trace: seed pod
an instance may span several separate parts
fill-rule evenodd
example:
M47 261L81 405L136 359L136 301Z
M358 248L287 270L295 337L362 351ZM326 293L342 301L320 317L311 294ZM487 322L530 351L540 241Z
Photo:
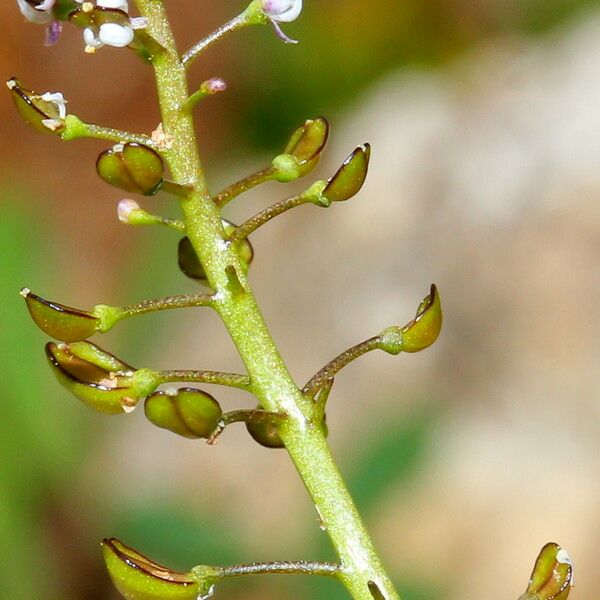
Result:
M26 123L41 132L46 133L60 134L65 129L66 101L61 92L47 92L40 94L22 87L20 81L13 77L6 84L11 93L11 95L18 112Z
M98 331L100 320L91 313L46 300L34 294L28 288L23 288L20 293L25 299L30 315L39 328L52 337L61 341L70 342L85 340Z
M315 119L310 119L296 129L292 134L283 153L292 156L299 162L299 175L303 176L307 174L315 168L326 145L329 134L329 125L326 119L319 117Z
M214 432L222 416L222 411L218 402L209 394L195 388L182 388L172 393L161 391L151 394L146 400L144 406L145 414L148 420L158 427L169 430L176 434L190 439L207 438Z
M436 286L432 284L430 293L420 304L414 319L403 327L393 326L382 332L379 337L379 348L391 354L397 354L401 352L415 353L422 350L433 344L440 334L443 318L440 296Z
M188 237L185 237L180 240L178 247L178 264L181 271L190 278L203 282L207 280L206 274ZM246 239L236 242L235 246L246 272L254 257L254 251L250 242ZM222 218L223 225L226 235L231 235L238 226Z
M358 193L363 185L367 175L371 151L371 146L367 143L355 149L353 153L346 159L340 168L330 180L323 191L323 195L329 200L333 202L348 200Z
M69 20L73 25L82 29L91 28L98 28L103 25L108 24L128 25L131 19L127 12L114 8L109 8L97 6L89 10L82 8L76 10L70 13Z
M573 569L571 560L567 552L555 543L548 543L541 551L536 560L529 584L525 593L519 600L566 600L573 584Z
M136 370L97 346L88 342L78 342L57 345L51 342L46 345L46 354L55 375L60 384L91 408L105 414L131 413L139 400L154 391L160 382L158 374L147 369Z
M200 584L191 574L174 571L153 561L114 538L103 540L101 545L106 566L113 583L121 595L127 600L196 600L201 594Z
M255 441L261 445L268 448L283 448L284 444L277 430L277 422L276 417L271 417L267 414L261 419L252 419L245 422L246 427L248 432ZM323 432L327 437L329 430L326 420L326 416L323 412L323 420L321 425Z
M162 185L164 170L164 164L159 154L150 147L135 143L126 143L124 144L116 144L113 148L102 153L97 160L96 169L101 178L108 183L125 191L150 196L156 194Z

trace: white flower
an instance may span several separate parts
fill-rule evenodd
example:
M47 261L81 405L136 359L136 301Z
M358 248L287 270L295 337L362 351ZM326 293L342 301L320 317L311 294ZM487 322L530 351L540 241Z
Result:
M296 20L299 16L302 10L302 0L263 0L263 12L270 18L275 21L282 22L290 22Z
M303 6L302 0L262 0L262 10L265 16L269 18L273 26L278 37L287 43L297 43L297 41L289 37L284 33L279 24L281 22L290 22L296 20L299 16L302 10Z
M56 0L17 0L18 5L21 12L28 21L39 24L47 24L55 20L52 11Z
M91 28L84 29L83 33L84 41L86 45L86 52L93 53L96 49L106 45L120 48L128 46L134 39L134 33L133 28L129 25L123 25L115 23L106 23L101 25L97 31Z

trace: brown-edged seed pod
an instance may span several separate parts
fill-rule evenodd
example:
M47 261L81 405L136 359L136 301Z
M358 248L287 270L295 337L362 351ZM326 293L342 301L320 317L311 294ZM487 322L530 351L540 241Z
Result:
M191 573L183 573L172 570L159 564L144 556L115 538L103 540L101 544L105 563L109 574L115 586L121 595L127 600L195 600L203 594L200 584Z
M364 184L367 175L371 151L371 146L367 143L355 149L351 155L346 159L340 168L336 173L328 182L322 193L330 202L336 202L348 200L358 193Z
M145 400L144 411L148 420L157 426L189 439L209 438L215 431L222 416L222 411L218 402L209 394L198 389L190 388L182 388L172 392L159 391L152 394Z
M46 300L34 294L28 288L23 288L20 293L24 298L31 317L41 330L52 337L61 341L70 342L85 340L98 331L100 320L89 312L83 311L54 302Z
M130 413L134 408L139 400L154 391L160 382L159 373L146 369L135 369L90 342L76 342L69 344L57 344L50 342L45 347L47 358L57 379L62 386L91 408L105 414Z
M315 168L327 143L329 132L329 125L326 119L322 117L314 119L309 119L302 125L295 129L291 136L285 149L284 154L291 155L298 161L300 169L299 170L300 176L304 176Z
M277 417L266 414L263 419L254 419L246 421L245 425L250 436L259 444L265 447L274 449L283 448L284 444L277 430ZM325 414L323 414L323 420L321 426L326 437L329 432Z
M47 133L59 134L65 129L66 101L61 92L47 92L40 94L22 87L20 81L13 77L6 84L11 93L12 98L17 110L25 122L40 132Z
M573 571L572 562L567 552L555 543L548 543L542 549L536 560L526 592L518 600L566 600L573 584Z
M97 159L96 168L99 175L106 182L125 191L150 196L156 194L162 185L164 170L164 165L161 157L156 151L145 145L134 143L117 144L111 149L104 151Z
M407 352L411 353L418 352L430 346L436 341L440 334L443 318L440 296L436 286L432 283L430 293L420 304L414 319L402 327L394 326L383 331L379 336L378 347L391 354L397 354L401 352Z
M105 24L129 25L131 20L129 15L125 12L121 10L113 8L108 8L96 6L91 10L87 10L83 8L77 9L70 13L69 20L75 26L83 29L92 28L98 28Z
M185 237L180 240L178 247L178 264L181 271L189 278L204 282L207 280L206 274L203 267L200 262L189 238ZM235 243L236 249L246 271L254 258L254 250L247 238ZM226 235L230 235L236 230L237 226L222 218L223 225Z

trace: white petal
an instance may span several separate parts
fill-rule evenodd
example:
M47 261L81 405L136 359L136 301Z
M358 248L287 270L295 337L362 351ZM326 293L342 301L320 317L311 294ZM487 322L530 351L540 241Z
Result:
M115 47L124 47L129 45L134 39L134 33L132 28L126 25L121 25L114 23L107 23L100 26L99 33L99 38L102 43L108 45Z
M38 24L46 24L52 21L54 18L50 11L38 10L30 5L24 0L17 0L19 8L24 17L29 21Z
M131 28L135 30L138 29L142 29L147 27L148 23L148 19L145 17L134 17L130 19L130 24Z
M66 106L67 102L64 97L62 93L58 92L53 93L49 92L46 92L40 96L41 100L53 103L56 107L58 111L59 115L59 119L65 119L66 115Z
M102 46L102 42L100 40L97 36L95 31L91 28L86 28L83 32L84 41L87 47L96 48Z
M263 0L263 10L266 15L279 22L290 22L296 20L299 16L302 10L303 6L302 0Z
M127 13L129 12L128 0L97 0L96 6L101 8L116 9L121 10Z

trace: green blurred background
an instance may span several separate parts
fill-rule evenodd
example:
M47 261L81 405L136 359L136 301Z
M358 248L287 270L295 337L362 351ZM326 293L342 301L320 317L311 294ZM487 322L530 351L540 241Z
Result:
M592 598L600 583L595 561L600 518L599 441L600 281L597 268L600 251L600 2L593 0L307 0L303 17L285 29L302 43L284 47L266 27L245 31L209 51L191 70L193 83L219 74L230 84L228 92L200 107L197 129L213 190L263 165L282 148L289 132L307 117L325 114L333 125L330 152L318 174L327 176L357 144L369 140L374 146L371 179L357 200L325 212L305 207L256 233L252 278L267 319L299 383L342 349L392 323L406 323L433 280L440 286L446 310L445 332L434 349L415 356L367 356L337 379L328 418L334 452L405 600L517 597L525 587L534 557L545 542L555 539L572 553L578 570L574 598ZM176 437L145 424L142 413L115 419L92 414L58 388L44 361L44 335L31 324L18 291L24 285L47 298L84 308L101 302L121 304L195 289L175 268L176 237L169 231L131 230L116 222L117 192L95 178L93 163L103 143L84 141L63 144L24 127L5 93L0 99L0 291L1 422L0 427L0 596L17 600L107 600L117 598L103 570L98 541L113 535L160 561L181 569L200 563L333 558L314 511L285 454L254 447L242 428L227 431L216 448ZM14 2L0 5L1 65L5 79L15 74L36 90L63 90L71 111L89 121L150 132L158 121L151 71L125 50L106 49L85 56L79 31L68 29L55 47L44 49L42 29L23 22ZM98 343L137 367L242 369L216 317L203 311L185 311L125 322ZM337 584L309 579L259 578L222 585L218 598L346 598ZM243 8L236 0L168 2L181 47L186 47ZM237 202L228 213L237 221L288 193L275 183ZM229 391L213 390L226 407L245 407L252 400ZM147 209L175 215L169 198L147 199Z

